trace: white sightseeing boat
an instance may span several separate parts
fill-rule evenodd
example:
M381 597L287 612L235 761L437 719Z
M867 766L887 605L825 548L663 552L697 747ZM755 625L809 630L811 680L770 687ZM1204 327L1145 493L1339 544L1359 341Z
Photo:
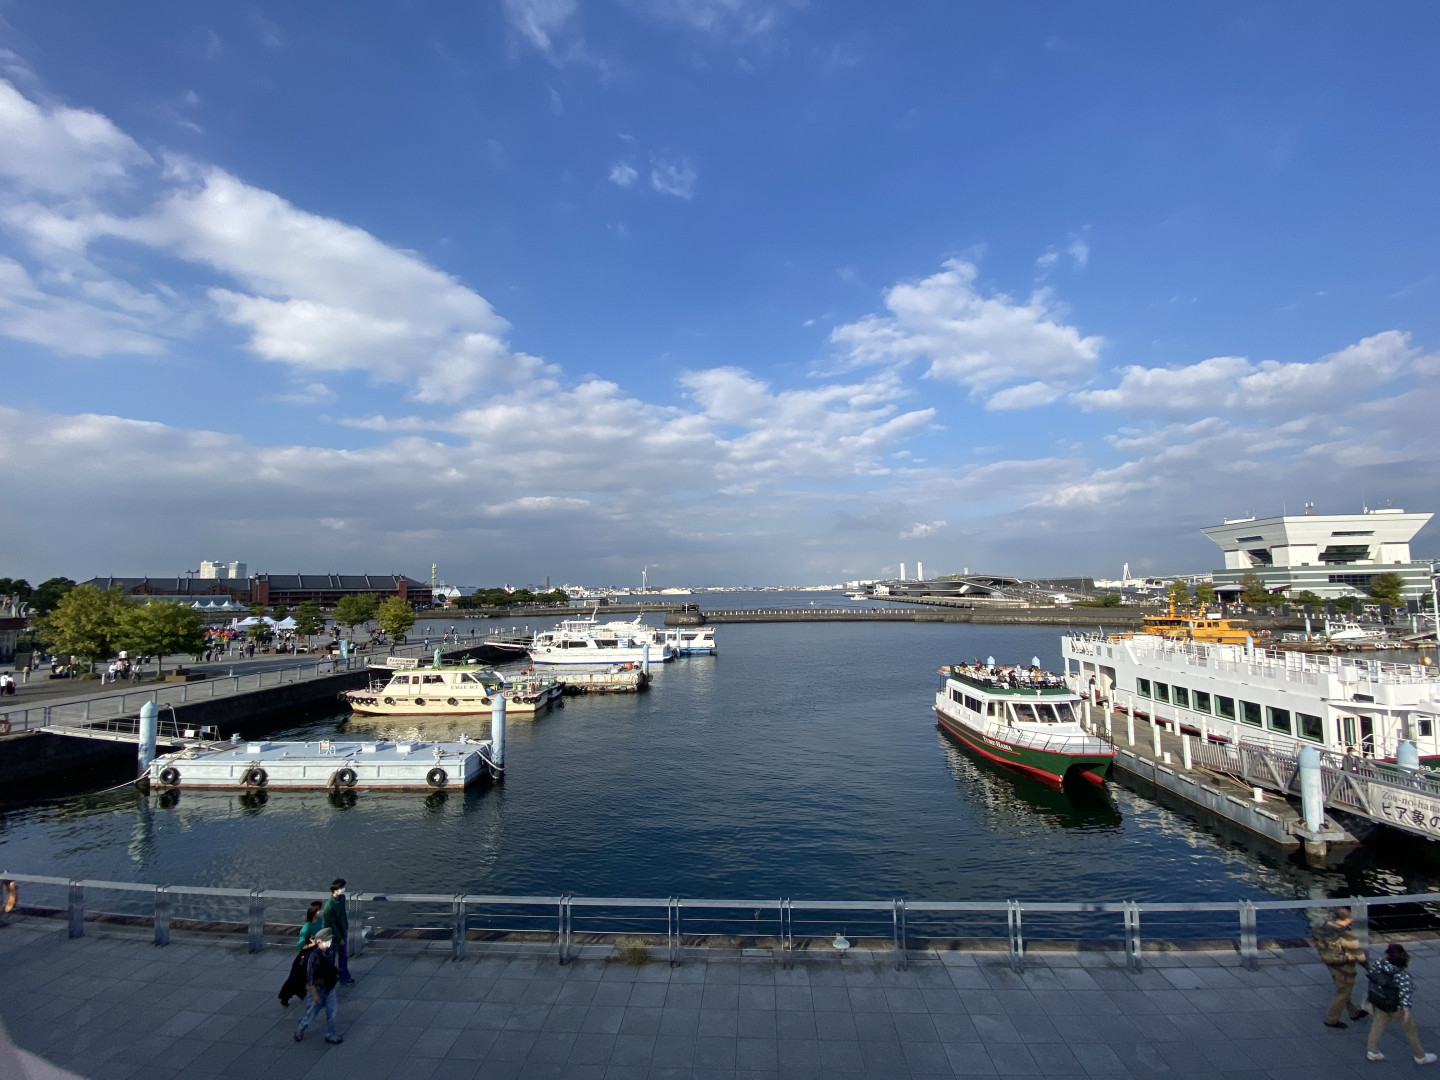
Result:
M669 642L651 643L648 631L653 629L638 623L598 623L593 616L585 619L565 620L553 629L536 633L529 647L532 662L537 665L600 665L661 663L674 659L675 649Z
M1076 692L1149 716L1178 731L1214 741L1251 743L1293 752L1305 744L1342 753L1350 749L1366 757L1393 759L1401 739L1416 744L1422 759L1440 764L1440 677L1431 665L1385 663L1349 655L1266 650L1250 646L1177 641L1146 634L1123 638L1072 634L1061 638L1066 678Z
M492 669L474 665L431 667L407 666L416 662L390 658L399 670L381 669L368 688L345 691L339 696L357 713L367 715L452 716L490 714L495 697L504 695L509 714L533 713L544 708L563 695L563 687L555 680L532 674L503 677Z
M631 637L634 641L647 642L654 646L668 645L674 656L705 655L715 655L717 651L714 628L706 626L675 628L652 627L642 623L643 616L637 615L634 620L597 623L596 628Z
M1368 627L1351 620L1326 620L1323 636L1328 642L1343 644L1375 644L1387 640L1385 629L1378 627Z

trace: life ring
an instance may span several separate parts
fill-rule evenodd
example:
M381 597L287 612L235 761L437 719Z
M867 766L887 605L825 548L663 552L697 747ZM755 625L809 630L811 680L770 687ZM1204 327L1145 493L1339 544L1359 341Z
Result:
M267 783L268 777L266 770L258 766L254 766L247 770L243 776L241 782L243 786L252 787L262 787Z
M426 703L424 698L418 698L418 697L413 700L413 704L417 706L424 706Z
M384 697L384 703L388 706L394 706L396 702L393 697Z
M444 788L448 783L448 773L442 768L437 767L432 769L427 773L426 780L427 784L433 788Z
M354 786L357 781L357 773L352 769L347 767L337 770L330 779L330 786L338 788L349 788Z
M177 786L180 781L180 774L174 766L163 769L159 776L161 783L167 786Z
M453 697L447 699L447 705L454 707L458 706L459 703L457 699Z

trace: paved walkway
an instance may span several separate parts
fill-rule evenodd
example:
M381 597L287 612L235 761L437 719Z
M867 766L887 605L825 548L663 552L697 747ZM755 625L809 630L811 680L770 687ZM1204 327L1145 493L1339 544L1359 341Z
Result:
M281 1009L274 995L288 968L288 951L274 946L254 956L231 944L183 942L160 949L138 939L92 936L69 942L51 921L22 919L0 929L0 1014L16 1045L91 1080L231 1077L444 1080L544 1078L873 1078L1000 1076L1079 1078L1167 1077L1176 1080L1293 1080L1410 1075L1413 1065L1399 1035L1386 1034L1387 1063L1371 1065L1364 1057L1364 1024L1336 1032L1320 1024L1331 981L1310 951L1269 956L1257 973L1243 971L1234 954L1188 953L1147 956L1147 971L1130 975L1113 954L1037 956L1022 977L1013 975L999 954L929 953L899 972L882 956L825 957L786 969L768 959L729 956L636 966L585 958L560 968L551 956L486 956L453 964L444 953L371 949L352 965L359 984L341 990L341 1046L324 1045L320 1020L301 1045L291 1041L300 1006ZM1413 950L1421 1035L1440 1050L1440 946L1419 943Z

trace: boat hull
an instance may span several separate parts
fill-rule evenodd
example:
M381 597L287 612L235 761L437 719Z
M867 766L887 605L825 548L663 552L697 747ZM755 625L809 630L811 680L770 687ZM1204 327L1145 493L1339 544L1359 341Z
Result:
M408 716L448 716L489 715L493 708L487 699L471 698L409 698L386 694L382 691L350 691L341 695L354 713L362 715ZM506 692L506 715L533 713L543 709L563 695L563 688L557 683L546 687L514 696Z
M1039 779L1054 786L1061 786L1067 775L1081 777L1095 785L1103 783L1114 755L1084 754L1070 754L1024 746L1018 746L992 739L950 716L937 706L934 711L942 729L985 758Z

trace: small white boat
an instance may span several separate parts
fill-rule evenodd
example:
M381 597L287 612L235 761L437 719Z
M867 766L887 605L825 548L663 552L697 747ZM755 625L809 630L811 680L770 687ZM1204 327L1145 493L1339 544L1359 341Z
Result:
M1386 640L1386 633L1382 628L1366 627L1352 620L1327 620L1324 635L1327 640L1334 643L1348 644L1377 643Z
M232 742L190 747L180 752L159 756L152 762L147 775L152 784L163 789L225 789L251 793L276 789L307 790L430 790L465 787L491 774L491 740L472 740L462 734L458 742L383 741L357 742Z
M453 716L490 714L495 697L504 695L508 714L535 713L563 695L563 687L554 680L531 674L522 674L506 678L491 669L473 665L447 667L402 667L385 677L384 671L368 688L345 691L339 696L357 713L367 715ZM406 662L392 657L398 665Z
M529 647L532 662L537 665L600 665L662 663L675 658L674 646L667 642L651 643L650 628L638 623L598 623L593 616L587 619L565 620L552 630L536 633Z

